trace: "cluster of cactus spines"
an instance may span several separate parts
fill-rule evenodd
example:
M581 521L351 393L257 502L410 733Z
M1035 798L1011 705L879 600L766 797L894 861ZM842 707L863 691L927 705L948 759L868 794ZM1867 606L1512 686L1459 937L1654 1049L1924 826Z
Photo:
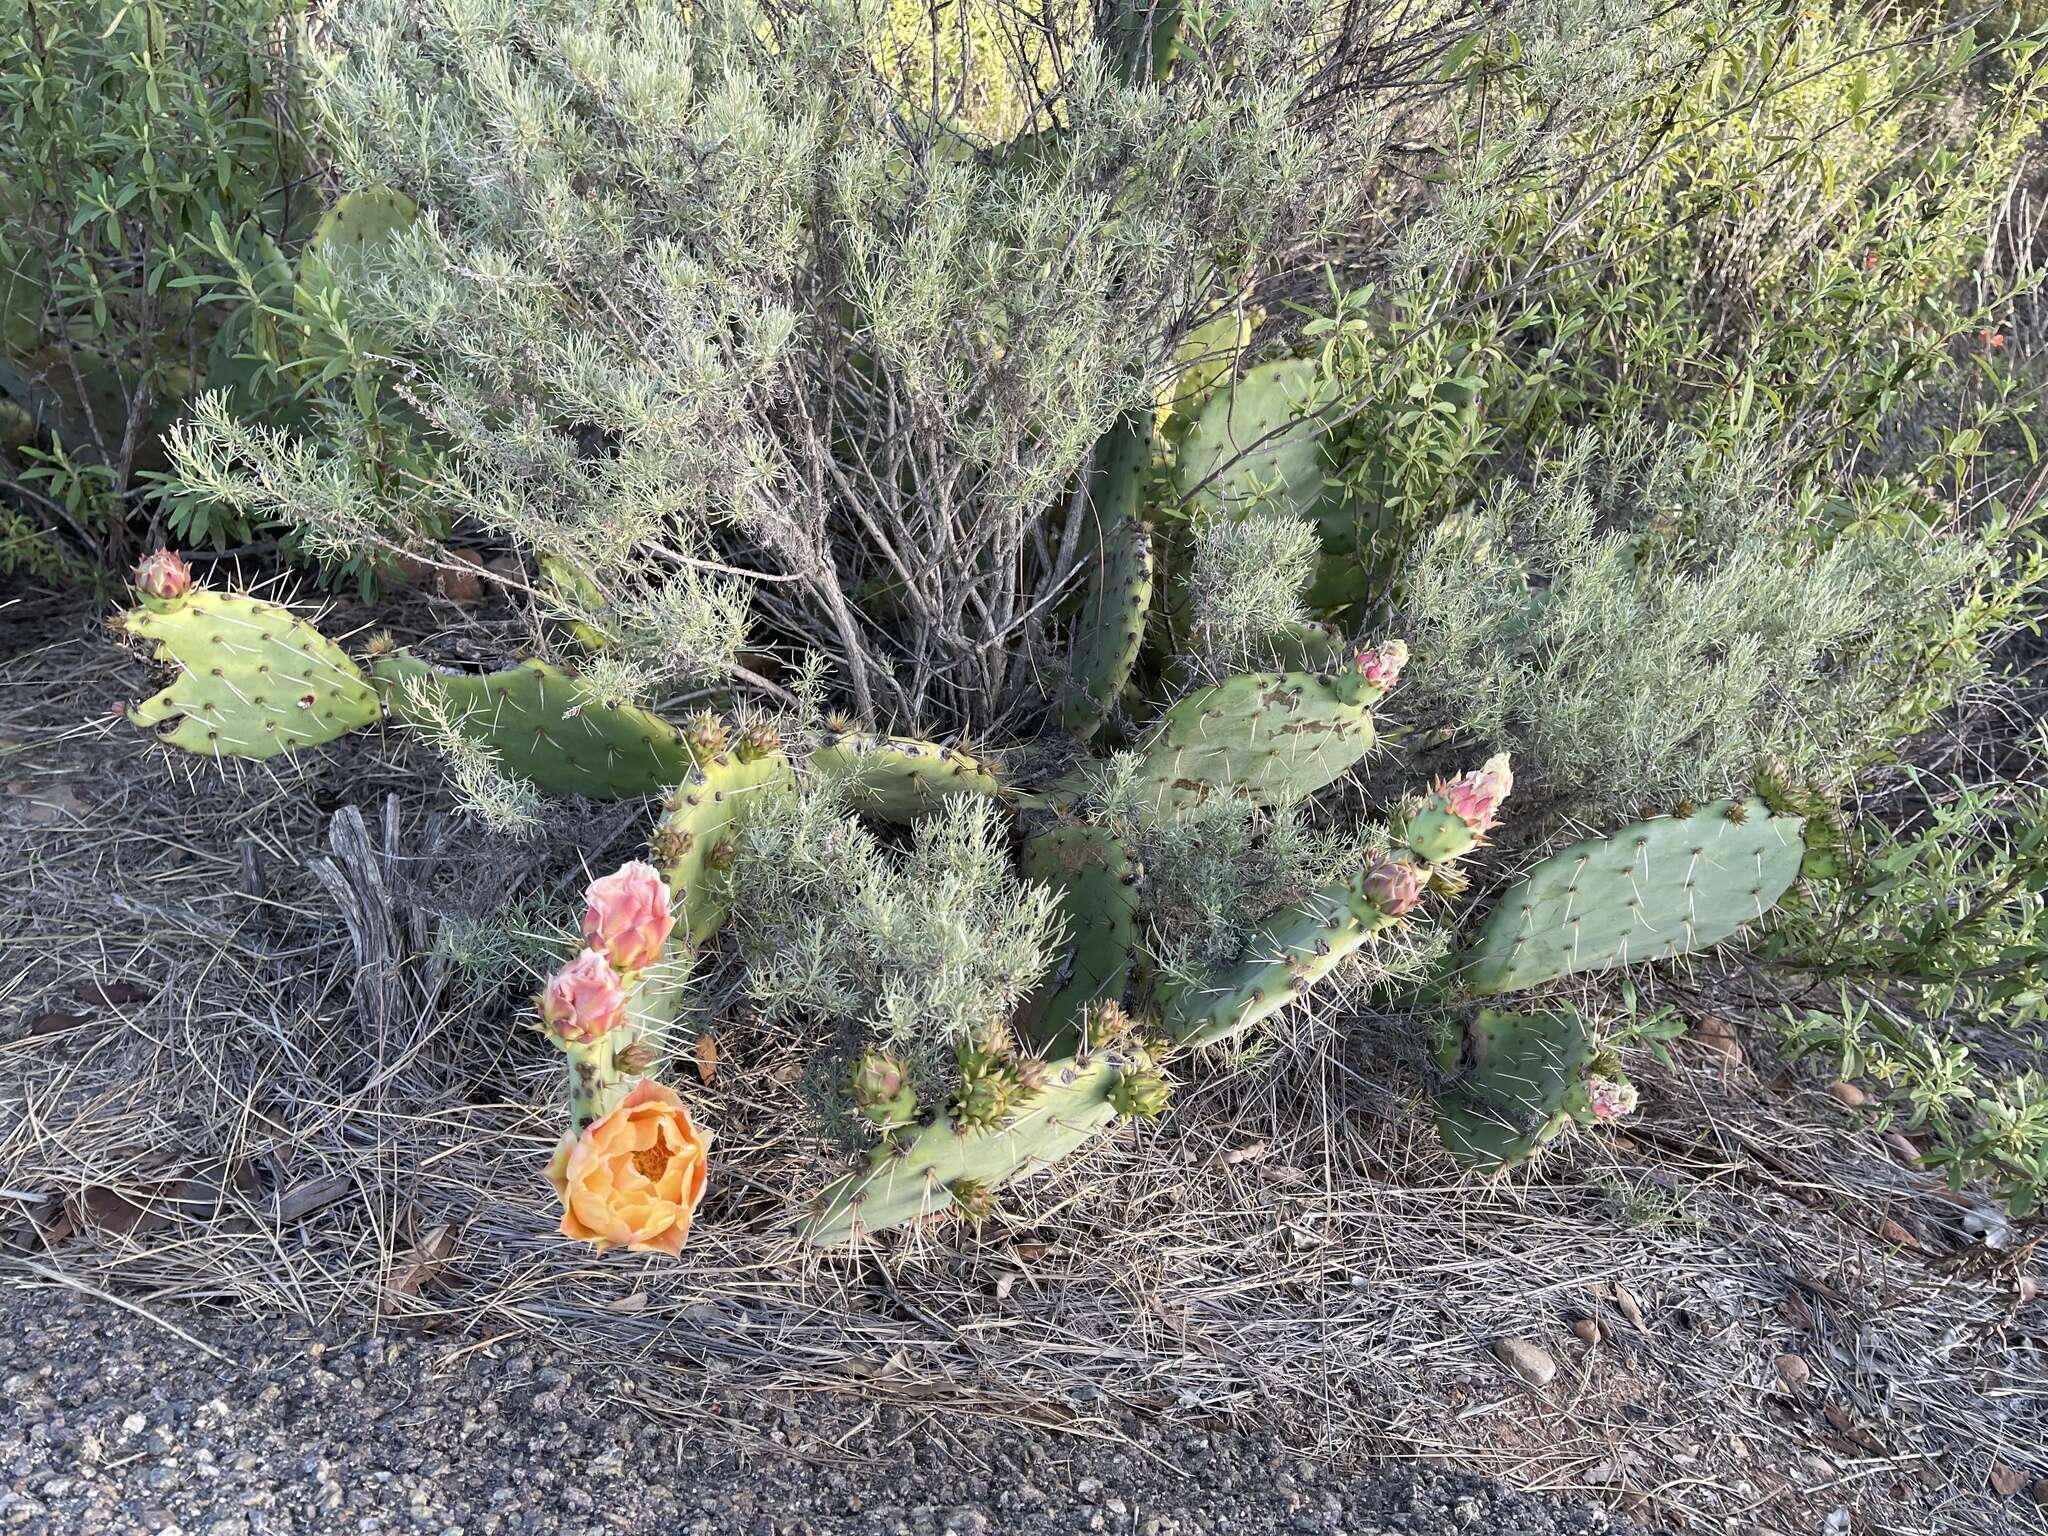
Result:
M1003 1124L992 1130L973 1130L943 1113L914 1133L889 1138L871 1152L868 1166L836 1181L815 1200L801 1230L812 1243L831 1246L949 1212L974 1220L985 1219L995 1190L1063 1160L1119 1118L1111 1097L1127 1071L1151 1065L1141 1049L1121 1045L1045 1064L1043 1085L1013 1097Z
M700 719L686 733L693 742L721 750L705 752L662 800L663 812L650 841L654 858L683 905L685 926L692 944L703 944L723 926L732 900L728 881L717 877L732 865L731 841L736 822L752 803L793 783L793 766L772 728L753 727L728 748L722 725L714 731Z
M387 709L397 720L415 721L414 689L427 691L441 715L465 735L490 749L507 771L542 788L596 799L650 794L684 777L695 758L678 729L639 706L605 703L588 697L570 675L545 661L531 660L498 672L482 675L444 673L400 651L374 659L370 673Z
M1487 996L1534 986L1570 974L1693 953L1720 942L1776 905L1798 876L1804 852L1803 817L1776 814L1761 799L1702 804L1690 816L1654 818L1564 849L1535 865L1496 901L1478 937L1459 962L1455 981L1468 996Z
M1086 566L1078 613L1071 628L1067 674L1060 699L1060 724L1079 739L1087 740L1099 730L1129 683L1141 649L1153 589L1154 571L1151 534L1141 517L1144 483L1152 458L1154 434L1150 415L1135 413L1120 420L1100 442L1087 493L1087 531L1099 544L1099 556Z
M831 732L811 752L807 761L813 771L841 781L853 810L905 826L934 810L943 799L958 794L1002 795L1004 786L993 766L962 751L919 739L848 730Z
M1084 823L1054 825L1025 839L1019 860L1023 876L1047 886L1057 894L1069 946L1058 968L1028 1003L1017 1024L1022 1034L1041 1050L1058 1056L1072 1052L1079 1042L1080 1020L1090 1006L1122 997L1129 983L1137 934L1139 865L1129 846L1110 828Z
M1470 1167L1496 1169L1517 1166L1573 1124L1588 1126L1615 1120L1633 1111L1637 1094L1611 1053L1597 1050L1589 1027L1575 1009L1564 1008L1530 1015L1484 1009L1469 1023L1464 1040L1466 1071L1436 1098L1435 1113L1440 1138L1458 1160Z
M377 720L382 712L376 695L352 660L308 623L279 606L241 595L210 592L194 585L186 563L165 551L146 560L136 574L144 602L115 621L121 632L153 644L155 658L180 668L170 686L127 710L136 725L155 727L160 741L201 755L258 759L332 740Z
M916 1119L918 1100L906 1066L900 1059L870 1046L856 1061L849 1080L849 1095L860 1115L884 1133L911 1125Z

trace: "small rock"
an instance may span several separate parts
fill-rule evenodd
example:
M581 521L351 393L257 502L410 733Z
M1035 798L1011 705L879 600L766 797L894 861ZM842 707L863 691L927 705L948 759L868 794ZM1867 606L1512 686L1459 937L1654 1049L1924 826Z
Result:
M1532 1342L1516 1338L1507 1338L1494 1341L1492 1351L1498 1359L1532 1385L1540 1387L1549 1383L1556 1374L1556 1364L1552 1356Z
M1573 1323L1573 1332L1582 1342L1590 1346L1601 1344L1604 1334L1599 1322L1588 1317L1579 1319Z
M1868 1097L1855 1083L1845 1080L1838 1080L1828 1084L1826 1091L1840 1103L1847 1107L1855 1108L1864 1106L1869 1102Z
M1800 1355L1789 1353L1780 1353L1774 1358L1775 1369L1780 1378L1789 1385L1797 1386L1806 1383L1811 1375L1809 1363Z

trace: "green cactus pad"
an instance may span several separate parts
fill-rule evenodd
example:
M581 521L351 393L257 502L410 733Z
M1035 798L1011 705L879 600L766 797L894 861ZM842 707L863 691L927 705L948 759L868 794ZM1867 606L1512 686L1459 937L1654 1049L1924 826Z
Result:
M1086 532L1099 548L1088 565L1078 613L1073 621L1068 674L1059 702L1062 727L1085 741L1100 728L1131 676L1141 647L1154 581L1151 535L1139 517L1144 480L1151 460L1153 432L1148 418L1134 414L1123 419L1105 436L1099 448L1084 515L1090 519Z
M1591 1123L1592 1117L1586 1076L1596 1053L1590 1031L1577 1011L1566 1009L1540 1014L1515 1014L1486 1009L1471 1022L1465 1035L1471 1067L1436 1098L1436 1126L1447 1149L1466 1166L1495 1168L1516 1166L1573 1122Z
M1191 693L1166 713L1139 744L1138 785L1148 803L1163 811L1200 802L1214 795L1237 794L1262 805L1283 804L1319 791L1363 758L1375 743L1370 707L1380 695L1353 668L1331 673L1246 673Z
M1365 894L1365 870L1350 879L1317 889L1301 902L1273 914L1258 926L1237 962L1197 981L1183 978L1167 982L1161 994L1164 1033L1176 1046L1192 1048L1228 1042L1302 997L1315 984L1374 935L1400 920L1385 913Z
M1020 1034L1036 1050L1055 1055L1071 1052L1078 1044L1081 1012L1099 1001L1121 1000L1130 976L1136 932L1138 866L1128 847L1105 827L1064 824L1027 838L1019 862L1026 878L1046 884L1056 892L1071 947L1056 974L1048 979L1021 1012L1016 1024Z
M322 216L301 256L299 275L302 311L306 306L303 295L319 287L323 276L353 272L365 250L410 227L419 217L418 205L402 193L386 188L369 188L346 194Z
M169 687L129 710L128 719L139 725L157 727L157 739L197 754L258 759L331 740L380 718L378 698L354 662L309 624L280 605L245 596L193 590L176 599L145 604L120 616L115 623L125 633L155 643L155 659L176 664L181 672Z
M1311 359L1281 359L1256 366L1212 394L1180 445L1174 480L1184 499L1234 518L1262 505L1318 522L1325 499L1325 426L1319 416L1321 383L1318 367Z
M972 1181L970 1187L991 1192L1065 1158L1117 1119L1108 1097L1127 1069L1147 1066L1143 1053L1105 1050L1080 1060L1070 1058L1048 1064L1046 1086L1016 1103L1002 1128L985 1132L962 1131L942 1117L915 1135L877 1148L868 1167L836 1181L816 1199L804 1223L803 1234L812 1244L835 1245L957 1209L950 1187L962 1180Z
M678 730L648 711L629 705L607 705L587 697L570 674L537 659L497 673L462 675L442 672L402 652L377 659L371 671L386 706L400 720L416 723L422 716L408 698L408 685L432 691L437 705L465 734L494 750L507 770L545 789L603 799L649 794L685 778L694 761Z
M717 878L710 862L749 806L793 786L794 777L789 755L778 748L749 758L730 751L709 757L686 774L665 803L667 808L651 840L654 858L675 901L683 904L677 920L693 944L703 944L723 926L730 903L730 882Z
M999 796L1003 786L986 765L965 753L923 740L848 732L829 739L813 751L808 760L813 771L842 780L855 811L906 826L934 809L946 796L968 793Z
M1459 960L1454 979L1468 995L1483 996L1530 987L1579 971L1610 968L1705 950L1769 911L1797 878L1804 851L1801 817L1773 815L1762 800L1701 805L1692 816L1654 818L1563 850L1540 863L1500 896L1475 944Z

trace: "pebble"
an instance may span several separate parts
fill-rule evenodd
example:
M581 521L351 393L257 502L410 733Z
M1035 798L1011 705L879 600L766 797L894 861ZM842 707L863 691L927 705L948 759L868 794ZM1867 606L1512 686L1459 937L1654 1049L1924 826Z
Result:
M1540 1387L1548 1384L1556 1374L1556 1362L1550 1354L1532 1342L1518 1338L1503 1338L1494 1342L1492 1349L1496 1357L1530 1384Z

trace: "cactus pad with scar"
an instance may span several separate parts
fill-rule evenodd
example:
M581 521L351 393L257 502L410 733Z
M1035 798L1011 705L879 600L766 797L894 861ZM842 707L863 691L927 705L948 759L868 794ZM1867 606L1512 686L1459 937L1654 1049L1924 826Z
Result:
M1084 1011L1104 1001L1121 1001L1130 977L1137 928L1139 867L1128 846L1106 827L1065 823L1034 835L1024 842L1020 862L1023 875L1051 887L1058 895L1069 947L1057 971L1045 981L1018 1018L1019 1031L1034 1047L1056 1056L1073 1050L1079 1042L1079 1022Z
M966 753L923 740L846 731L829 737L811 752L808 765L815 771L842 781L852 807L860 813L905 826L936 808L943 799L956 794L1001 795L1003 786L989 766Z
M130 721L155 728L159 740L201 755L258 759L329 741L380 718L378 698L355 663L311 625L281 605L246 596L192 589L172 599L154 601L117 617L120 631L153 644L155 658L179 666L179 675L167 688L129 710Z
M1102 440L1089 486L1083 533L1098 547L1086 563L1079 607L1072 624L1067 677L1060 697L1060 720L1065 730L1084 740L1098 731L1129 681L1140 651L1155 578L1150 532L1139 516L1145 476L1151 460L1153 433L1149 419L1136 415L1119 422Z

